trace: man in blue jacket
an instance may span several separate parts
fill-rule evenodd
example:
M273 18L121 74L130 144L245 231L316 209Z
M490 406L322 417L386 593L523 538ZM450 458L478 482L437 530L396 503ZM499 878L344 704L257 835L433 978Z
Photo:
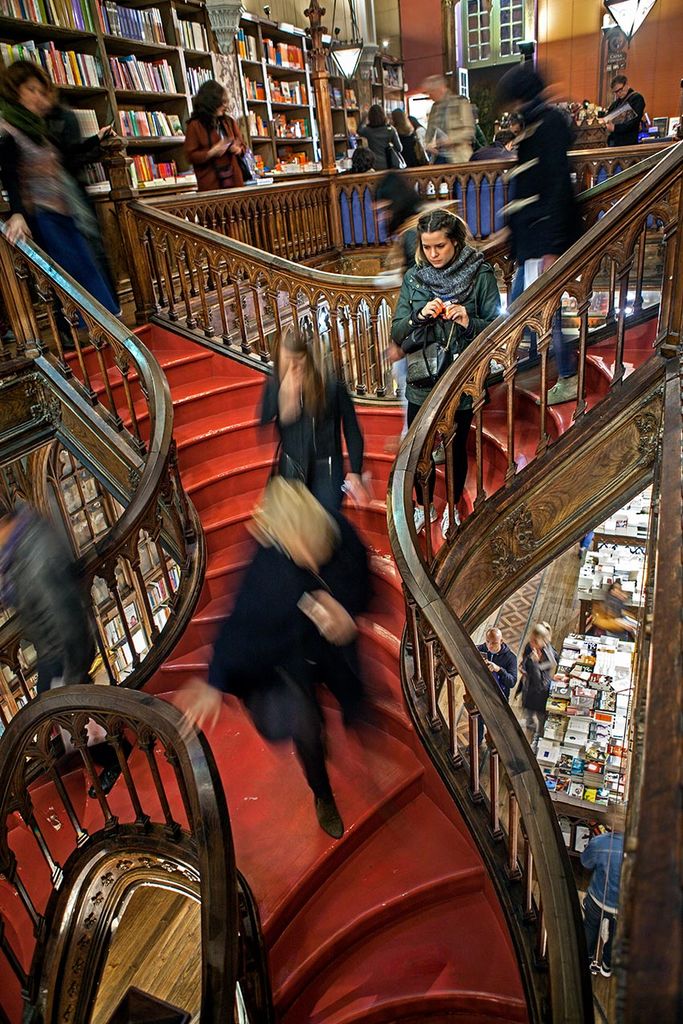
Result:
M600 938L602 938L602 953L599 970L604 977L611 977L612 944L616 928L621 873L624 851L625 814L622 808L614 807L611 817L612 831L598 835L591 840L581 855L581 862L584 867L592 870L592 876L584 903L584 925L589 958L596 961Z
M508 702L510 693L517 681L517 659L508 645L503 641L500 629L494 627L487 630L485 637L485 643L476 647L482 655L486 666L490 671L501 692ZM484 723L480 716L479 723L479 742L482 743L484 734Z

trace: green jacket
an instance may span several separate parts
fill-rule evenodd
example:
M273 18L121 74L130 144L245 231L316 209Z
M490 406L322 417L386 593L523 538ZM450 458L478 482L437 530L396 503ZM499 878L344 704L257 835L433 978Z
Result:
M484 264L477 275L472 293L465 305L469 315L469 325L466 329L451 321L439 319L436 325L436 335L445 346L450 337L450 353L454 359L500 314L501 300L494 272L490 264ZM405 275L392 321L392 339L399 347L418 324L417 314L435 295L415 277L420 267L414 266L409 269ZM426 399L430 390L412 387L409 382L406 389L406 396L410 402L420 406ZM467 396L461 400L461 408L471 407L472 399Z

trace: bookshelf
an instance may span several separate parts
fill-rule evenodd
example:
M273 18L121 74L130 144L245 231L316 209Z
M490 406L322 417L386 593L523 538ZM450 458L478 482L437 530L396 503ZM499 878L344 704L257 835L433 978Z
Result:
M202 83L215 74L210 26L204 3L181 0L125 0L125 4L107 0L0 0L0 58L5 65L15 59L31 59L45 69L63 94L64 100L76 111L83 131L93 132L110 123L128 142L132 158L131 175L133 184L142 187L172 183L194 185L195 181L183 152L184 126L190 112L192 97Z
M305 32L292 26L285 27L247 13L242 18L235 42L244 109L246 113L249 141L260 169L282 174L284 165L300 170L312 167L319 159L319 147L314 98L306 50Z
M330 56L328 63L328 69L330 73L329 86L330 92L335 151L337 160L347 157L347 151L356 145L355 141L360 123L360 114L358 96L358 87L356 79L347 80L338 74L335 63Z

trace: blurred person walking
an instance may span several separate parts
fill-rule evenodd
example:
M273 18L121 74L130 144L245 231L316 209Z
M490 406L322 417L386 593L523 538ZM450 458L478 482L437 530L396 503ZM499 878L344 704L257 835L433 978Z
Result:
M67 170L55 140L51 136L46 118L54 105L53 83L41 68L29 61L17 61L4 70L0 78L0 175L7 194L10 211L5 232L8 241L13 242L32 237L41 248L111 313L120 315L119 303L97 260L89 240L98 229L94 216L80 189Z
M345 726L358 722L364 697L355 646L356 630L354 619L367 605L369 589L368 557L355 531L341 515L327 512L300 481L272 479L254 516L253 531L260 547L245 575L232 612L220 628L209 667L208 684L196 678L182 691L179 703L188 723L200 726L218 721L224 691L242 700L258 732L269 742L292 741L313 796L316 815L321 828L334 838L342 837L344 826L335 801L326 765L324 719L315 691L316 682L324 682L339 702Z
M522 115L526 129L518 137L518 164L508 175L514 182L514 196L507 208L514 257L524 268L524 290L528 287L564 253L580 235L581 223L575 200L567 153L572 141L572 131L564 115L544 100L545 83L532 66L524 62L502 76L498 88L499 100ZM559 380L548 392L548 404L553 405L576 399L578 384L575 343L563 339L560 309L552 320L553 347Z
M474 120L470 103L467 98L453 93L449 90L447 80L439 74L427 78L420 88L434 101L429 115L426 133L426 149L432 158L432 162L439 164L462 163L468 162L472 154L475 129Z

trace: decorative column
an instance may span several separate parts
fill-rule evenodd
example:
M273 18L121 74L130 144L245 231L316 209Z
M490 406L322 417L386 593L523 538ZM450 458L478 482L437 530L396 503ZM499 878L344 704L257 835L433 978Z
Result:
M220 52L224 54L230 54L233 50L233 41L239 27L240 20L245 11L243 4L238 0L206 0L206 7L212 29L216 38Z
M334 140L329 83L329 73L327 65L327 52L323 44L322 38L327 29L322 26L322 19L326 12L325 8L320 7L318 0L313 0L303 13L309 19L310 27L312 70L311 76L315 93L322 163L322 174L333 175L337 173L335 158Z
M443 69L445 75L452 76L452 80L457 83L457 77L456 73L457 67L456 39L455 26L454 0L441 0L442 39L443 43Z

